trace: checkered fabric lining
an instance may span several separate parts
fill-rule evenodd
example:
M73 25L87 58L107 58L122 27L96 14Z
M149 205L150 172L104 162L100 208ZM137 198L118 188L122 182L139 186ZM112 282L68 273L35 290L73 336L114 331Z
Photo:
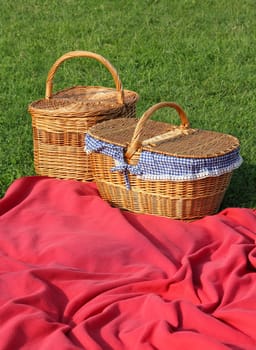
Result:
M142 151L138 163L135 165L131 165L127 164L124 158L124 148L110 143L93 138L91 135L87 134L85 141L85 150L88 154L92 152L98 152L110 156L115 160L116 166L109 170L114 171L118 171L124 173L127 188L130 188L129 182L127 174L130 173L137 176L142 179L147 180L157 180L186 181L196 180L212 176L219 176L225 173L230 172L239 167L243 160L239 153L239 148L222 156L207 158L183 158L156 153L148 151Z

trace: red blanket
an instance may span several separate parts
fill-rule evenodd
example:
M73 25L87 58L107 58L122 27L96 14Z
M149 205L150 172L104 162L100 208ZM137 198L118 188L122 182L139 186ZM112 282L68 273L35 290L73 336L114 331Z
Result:
M216 350L233 349L238 350L256 350L256 250L255 246L256 212L251 209L239 208L227 209L216 215L189 223L151 216L134 214L112 208L100 198L94 184L27 176L14 182L0 203L0 350L28 349L59 350L97 349L131 350L168 349L176 350L197 349Z

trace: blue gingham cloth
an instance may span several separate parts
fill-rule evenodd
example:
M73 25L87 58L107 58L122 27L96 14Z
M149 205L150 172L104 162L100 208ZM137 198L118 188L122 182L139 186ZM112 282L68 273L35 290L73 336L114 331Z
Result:
M139 160L136 165L130 165L126 163L124 156L124 147L119 146L96 139L86 133L85 146L85 150L88 154L92 152L98 152L112 157L115 161L115 166L109 171L118 171L124 173L126 186L129 190L130 186L128 178L128 173L135 175L144 180L157 180L186 181L195 180L214 176L218 176L232 171L240 166L243 160L239 153L239 147L231 152L221 156L209 158L185 158L172 156L144 150L141 152Z

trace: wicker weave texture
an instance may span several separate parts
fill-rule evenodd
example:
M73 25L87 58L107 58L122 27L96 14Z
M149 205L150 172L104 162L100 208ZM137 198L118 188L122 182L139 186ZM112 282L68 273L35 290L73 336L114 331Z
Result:
M218 211L232 176L232 171L227 172L218 176L210 176L199 179L186 181L154 180L149 180L141 179L137 176L127 172L127 174L130 185L130 190L126 188L125 178L123 172L111 171L116 165L113 158L102 153L92 152L90 156L95 182L97 183L98 189L103 199L107 200L113 206L139 213L144 213L189 221L216 213ZM181 114L180 107L176 109L176 104L165 102L156 105L143 115L140 121L140 128L136 127L133 134L131 142L127 145L125 153L127 164L137 164L140 157L142 143L140 137L142 133L143 124L151 115L156 110L163 107L173 107ZM184 112L182 110L182 123L181 127L188 127L189 124ZM89 132L91 136L95 136L100 139L96 132L97 127L93 127ZM235 148L239 144L235 138ZM104 130L100 130L101 136ZM226 148L226 142L222 143Z
M114 118L123 117L127 118L136 116L136 105L138 98L138 94L132 91L124 90L118 74L114 67L103 57L97 54L86 51L74 51L66 54L59 58L50 69L47 77L45 98L34 102L29 105L28 109L31 115L32 121L34 156L34 164L35 170L38 175L67 179L73 179L87 181L92 179L92 172L88 158L84 150L84 141L85 135L90 127L100 122ZM93 58L106 67L111 74L115 83L115 89L98 86L80 86L68 88L53 94L53 82L54 76L57 70L62 63L67 60L75 57Z
M232 174L231 172L215 177L209 177L202 179L190 181L149 181L143 180L132 174L128 174L131 190L127 190L125 184L123 173L109 171L116 165L111 157L98 153L93 153L89 156L93 168L94 178L101 196L104 199L116 207L129 210L138 213L145 213L159 216L170 217L174 219L191 220L215 213L218 211L231 179Z

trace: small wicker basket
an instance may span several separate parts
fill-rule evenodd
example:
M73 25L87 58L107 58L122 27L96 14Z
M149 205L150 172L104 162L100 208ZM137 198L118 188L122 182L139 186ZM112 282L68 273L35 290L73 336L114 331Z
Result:
M91 158L94 178L101 196L114 206L139 213L145 213L168 217L175 219L192 220L216 213L219 208L226 190L229 184L233 170L240 166L242 159L239 153L239 141L233 136L215 132L190 128L186 114L180 106L171 102L161 102L148 109L140 119L126 119L122 118L102 123L91 128L86 136L86 150ZM174 108L179 114L182 125L178 126L147 119L157 110L164 107Z
M80 180L84 181L91 180L92 176L90 165L88 161L88 157L84 151L84 136L89 128L99 122L110 119L120 117L134 117L136 113L136 103L138 99L137 93L127 90L123 90L122 85L117 72L113 66L103 57L95 53L84 51L73 51L65 54L56 61L51 68L47 77L45 98L31 103L28 108L32 118L34 153L34 165L36 173L40 175L59 178ZM53 84L53 79L56 71L64 61L76 57L93 58L105 66L111 74L115 83L115 89L98 86L78 86L69 88L52 94Z

